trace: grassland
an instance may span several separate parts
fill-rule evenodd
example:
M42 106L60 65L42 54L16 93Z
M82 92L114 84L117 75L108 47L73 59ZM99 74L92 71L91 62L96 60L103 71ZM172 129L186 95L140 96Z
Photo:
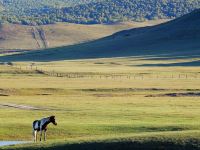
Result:
M59 46L70 45L80 43L97 39L107 36L119 31L138 27L149 26L161 23L167 20L156 20L158 21L138 22L128 22L109 25L84 25L65 23L59 23L50 25L36 26L29 26L9 24L4 24L0 25L0 50L10 50L24 49L22 50L42 49L48 47L55 47ZM46 45L43 45L45 41ZM41 30L42 32L42 38L41 35Z
M32 121L39 118L52 115L56 115L58 126L49 125L48 134L48 143L31 144L20 146L13 146L3 148L5 149L107 149L199 149L200 147L200 100L200 76L198 67L140 67L138 65L156 63L171 63L188 61L188 59L156 60L137 58L127 58L103 59L50 62L35 62L34 66L30 69L31 62L18 62L13 66L0 66L0 118L1 122L0 127L0 140L23 140L27 141L32 140L31 131ZM65 73L75 73L81 75L77 77L62 77L52 76L33 70L37 67L40 70L48 72ZM18 106L28 106L23 108ZM109 74L114 76L108 76Z

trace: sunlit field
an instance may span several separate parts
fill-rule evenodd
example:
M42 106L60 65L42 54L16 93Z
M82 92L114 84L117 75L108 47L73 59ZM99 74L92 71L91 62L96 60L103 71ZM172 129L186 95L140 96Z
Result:
M18 148L21 149L35 149L42 146L45 149L57 148L61 145L66 148L77 149L68 145L78 143L91 142L110 143L108 142L120 143L133 141L146 144L150 141L157 141L158 147L163 145L164 142L184 146L188 143L199 148L200 138L200 73L198 67L143 67L139 66L152 61L136 58L116 58L114 59L102 59L71 61L49 62L22 62L14 63L13 66L4 65L0 65L0 140L17 140L32 141L32 121L55 114L58 126L50 125L47 134L47 143L32 144L21 146L8 147L4 149ZM167 60L164 63L182 62L187 60ZM152 60L153 63L161 63L164 61L158 61ZM88 149L94 149L90 148L91 144Z

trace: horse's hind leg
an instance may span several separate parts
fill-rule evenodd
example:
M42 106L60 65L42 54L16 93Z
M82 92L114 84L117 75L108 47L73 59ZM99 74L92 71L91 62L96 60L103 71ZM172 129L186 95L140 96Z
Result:
M44 130L44 141L46 141L46 130Z
M40 130L40 141L42 141L42 130Z

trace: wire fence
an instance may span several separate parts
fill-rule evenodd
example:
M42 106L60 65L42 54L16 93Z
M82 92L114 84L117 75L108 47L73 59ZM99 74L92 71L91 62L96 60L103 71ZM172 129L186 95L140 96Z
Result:
M130 79L128 80L134 79L138 79L142 80L147 79L189 79L187 80L194 79L200 79L200 72L180 73L168 73L163 72L157 73L159 72L138 73L111 73L93 72L61 72L53 70L51 71L43 68L43 70L41 67L32 65L31 66L27 66L13 65L14 68L20 70L22 70L28 72L28 71L33 72L40 74L42 74L48 76L54 77L73 78L78 78L105 79Z

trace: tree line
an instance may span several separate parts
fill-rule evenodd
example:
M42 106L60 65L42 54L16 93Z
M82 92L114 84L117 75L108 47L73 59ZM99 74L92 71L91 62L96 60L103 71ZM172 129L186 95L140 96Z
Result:
M169 19L179 17L196 9L200 7L200 0L138 0L0 0L3 7L2 10L0 5L0 22L6 22L19 24L30 25L35 25L52 24L56 22L68 22L73 23L88 24L113 23L123 21L141 21L159 19Z

